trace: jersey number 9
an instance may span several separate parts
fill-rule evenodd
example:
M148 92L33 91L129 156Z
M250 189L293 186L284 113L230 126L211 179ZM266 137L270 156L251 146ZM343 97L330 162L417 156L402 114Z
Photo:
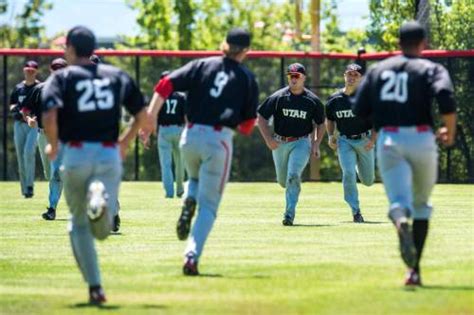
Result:
M221 71L217 73L217 74L214 81L214 87L210 89L210 95L215 98L218 98L221 94L224 88L228 81L229 77L224 71Z

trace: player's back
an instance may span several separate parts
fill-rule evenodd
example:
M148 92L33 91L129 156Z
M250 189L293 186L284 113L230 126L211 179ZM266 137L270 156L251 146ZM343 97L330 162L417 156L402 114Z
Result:
M171 73L170 77L176 90L188 90L187 110L186 114L190 122L194 123L210 125L221 125L231 127L237 126L243 119L247 119L245 111L247 106L252 105L256 106L254 99L254 95L257 89L254 76L248 69L236 61L225 57L210 57L212 58L199 59L176 71Z
M368 77L371 87L370 100L373 104L376 126L410 126L427 124L432 125L433 123L431 108L433 96L439 91L437 87L442 86L448 90L451 84L446 70L440 65L425 59L402 55L387 59L381 62L369 72Z
M128 75L112 66L102 64L98 65L92 64L88 65L73 65L52 75L43 91L43 102L47 109L57 103L58 109L59 138L63 141L89 141L93 142L116 141L119 133L119 122L121 114L120 104L125 103L139 103L141 95Z

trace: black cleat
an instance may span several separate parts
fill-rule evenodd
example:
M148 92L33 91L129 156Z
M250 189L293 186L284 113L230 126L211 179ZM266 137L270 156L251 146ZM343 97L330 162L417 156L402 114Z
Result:
M192 257L188 257L184 265L183 266L183 274L187 276L197 276L199 275L198 266L198 262Z
M118 233L116 232L118 232L120 228L121 222L119 215L118 214L114 216L113 223L112 232Z
M360 212L361 211L357 212L354 216L353 214L353 222L358 223L364 223L364 219Z
M282 222L283 225L286 226L292 226L293 224L293 219L290 218L292 217L286 216L285 217Z
M410 269L407 273L405 280L405 286L410 287L422 286L422 284L420 274L413 269Z
M182 192L177 192L177 197L180 198L183 196L184 192L185 191L180 191Z
M54 208L50 207L48 207L46 212L43 213L42 216L43 219L48 221L55 220L56 214L56 210Z
M406 222L396 224L399 240L400 250L401 256L406 265L410 268L415 268L417 261L417 251L413 240L412 231L410 225Z
M106 298L104 291L101 286L96 286L98 287L90 287L89 290L89 303L92 305L100 306L101 305L107 301Z
M24 194L24 198L32 198L34 195L34 190L32 186L28 186L27 188L27 192Z
M191 223L193 217L195 212L196 206L196 202L193 198L189 197L184 200L184 203L182 207L182 211L177 223L177 235L179 240L186 240L188 237L190 231Z

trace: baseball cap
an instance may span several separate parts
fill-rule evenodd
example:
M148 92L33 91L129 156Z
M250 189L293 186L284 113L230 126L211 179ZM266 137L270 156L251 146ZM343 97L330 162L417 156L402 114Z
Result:
M347 73L348 72L355 71L361 74L363 74L363 67L355 63L353 63L348 65L347 64L345 72Z
M304 66L302 64L298 63L294 63L290 65L289 65L287 69L287 73L300 73L306 75L306 71Z
M36 61L30 60L26 62L25 61L24 68L30 69L34 69L37 70L38 68L38 63Z
M68 65L66 60L62 58L57 58L53 60L50 65L50 69L54 71L59 69L67 67L67 65Z
M226 41L228 44L235 45L243 47L249 47L251 42L251 39L250 34L247 30L240 28L233 28L228 32L226 37Z
M97 64L101 63L101 61L100 57L95 54L92 54L89 58L89 59L92 63Z
M426 38L426 32L424 28L419 22L415 21L410 21L405 23L400 27L399 32L399 36L400 42L413 41L421 40L425 38Z
M96 45L96 41L95 36L91 30L86 27L82 26L77 26L68 31L66 38L66 45L74 47L76 52L76 55L80 57L88 57L92 54L94 50Z
M171 72L167 70L165 71L163 71L160 76L160 80L161 79L170 74Z

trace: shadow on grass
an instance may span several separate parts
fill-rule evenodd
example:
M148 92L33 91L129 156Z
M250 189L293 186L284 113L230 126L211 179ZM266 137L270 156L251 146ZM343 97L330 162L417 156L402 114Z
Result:
M108 310L115 310L120 309L120 306L116 305L110 305L106 304L102 305L95 305L88 303L75 303L77 304L70 305L69 308L74 308L72 309L79 308L94 308Z
M62 218L58 218L53 221L69 221L69 219Z
M474 286L468 286L470 285L463 286L459 286L439 285L424 285L419 289L438 290L444 290L463 291L474 291Z
M388 224L391 222L385 221L365 221L362 223L355 223L352 221L341 221L341 223L348 224L359 224L363 225L364 224Z
M328 227L335 226L337 225L327 224L293 224L292 227ZM290 225L289 227L291 227Z
M122 232L112 232L111 231L110 236L119 236L123 235Z

